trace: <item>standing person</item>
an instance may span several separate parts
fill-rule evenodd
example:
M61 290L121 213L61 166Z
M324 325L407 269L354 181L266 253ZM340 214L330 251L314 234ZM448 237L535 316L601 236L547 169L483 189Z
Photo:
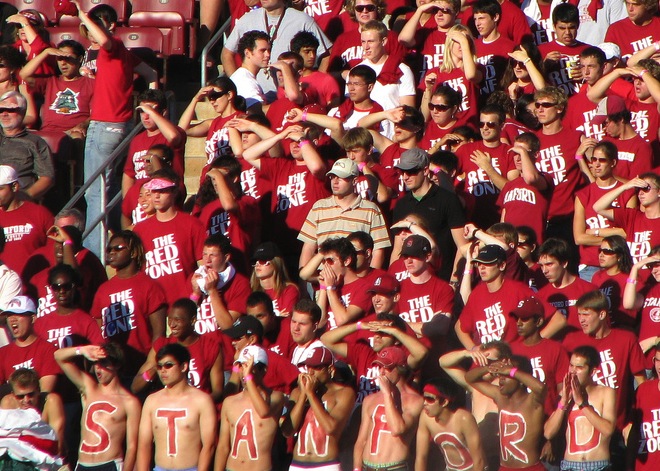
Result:
M333 382L334 362L332 352L321 345L309 350L297 365L306 371L298 376L298 387L291 393L291 400L294 404L286 417L282 426L283 432L286 437L298 436L294 449L293 460L289 471L315 470L320 471L340 471L339 456L339 441L351 415L356 396L352 387Z
M576 471L587 469L601 470L614 469L610 467L610 439L615 430L616 415L615 411L616 393L614 389L596 383L592 378L594 371L601 363L598 353L594 347L584 346L575 349L571 356L569 370L562 384L560 393L561 397L556 410L548 419L544 427L544 436L549 439L560 433L563 423L567 421L566 434L567 445L561 465L561 470Z
M189 295L188 281L197 267L197 261L201 259L205 232L203 225L198 219L179 210L176 205L179 191L179 178L170 170L162 169L154 173L151 181L145 184L145 188L151 191L151 196L156 213L154 216L138 223L134 228L134 232L141 238L144 245L145 272L162 286L166 293L167 300L170 304L178 299Z
M265 350L253 344L241 349L236 363L243 389L240 393L226 398L223 404L219 437L214 469L244 469L248 466L255 471L267 471L272 470L271 451L279 425L279 421L285 402L284 395L280 392L269 389L262 383L268 367L268 358Z
M423 406L423 398L407 383L410 373L405 352L401 347L386 347L378 353L372 364L380 367L379 385L380 391L365 398L363 402L360 427L353 455L353 468L360 469L386 468L390 470L405 470L418 422Z
M180 470L193 469L200 471L211 471L215 447L216 421L217 414L211 396L186 383L190 359L190 355L186 347L178 344L170 344L161 348L156 355L158 376L166 388L149 396L144 404L139 428L138 449L136 471L147 471L151 469L152 449L155 448L155 458L156 469Z
M121 385L118 373L124 363L123 351L117 344L107 343L99 346L95 345L63 348L55 352L55 358L65 374L79 390L83 407L81 438L76 471L117 471L133 469L136 459L141 407L140 402ZM93 363L93 375L78 367L77 359L82 356Z
M98 5L87 13L74 1L78 9L78 17L88 33L100 47L96 61L97 72L94 89L94 106L91 113L85 147L85 179L98 170L103 162L107 158L130 131L132 114L133 70L141 61L126 49L122 41L113 35L117 20L117 12L109 5ZM106 175L106 188L102 188L101 180L97 179L86 191L87 209L87 221L92 222L107 209L101 207L101 195L104 191L109 199L117 192L115 176L111 166ZM100 246L102 225L94 228L85 242L88 248L98 255L104 249ZM150 85L155 88L155 76Z
M657 306L660 306L660 271L660 246L657 246L652 249L649 257L645 258L634 264L626 281L623 300L623 306L636 312L642 308L638 339L641 347L645 353L660 342L660 330L656 321ZM656 283L652 284L648 284L638 292L636 286L639 270L645 267L651 271L651 276L655 279Z
M653 471L660 467L660 449L656 446L658 442L657 432L652 426L657 422L656 417L659 412L658 405L660 401L660 350L656 345L653 349L652 364L652 371L654 378L640 385L636 392L636 400L633 409L633 417L635 417L628 440L628 444L635 457L635 471Z
M448 471L468 470L475 471L485 471L485 461L478 428L475 419L471 413L464 409L455 407L454 399L438 381L432 381L423 386L424 412L420 417L417 431L415 471L426 471L430 452L429 443L435 443L442 452Z
M658 3L653 0L635 0L626 3L627 18L624 18L610 25L605 36L605 42L611 42L620 46L622 59L626 60L634 53L651 45L660 39L660 20L657 16L658 8Z
M540 461L540 441L543 436L544 404L547 386L531 375L531 365L527 358L513 358L501 360L488 366L480 366L468 372L465 377L466 382L483 394L495 401L499 411L500 435L500 469L516 469L528 471L542 471L546 469ZM495 385L484 378L493 376L499 378L499 384Z

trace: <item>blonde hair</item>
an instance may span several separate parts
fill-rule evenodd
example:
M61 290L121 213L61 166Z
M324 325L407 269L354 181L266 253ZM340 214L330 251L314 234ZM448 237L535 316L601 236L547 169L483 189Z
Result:
M465 26L461 24L457 24L452 26L447 33L447 38L445 42L444 55L443 62L439 69L443 73L447 73L452 72L455 67L454 64L454 59L451 50L452 41L449 35L455 31L462 33L467 37L469 44L469 51L475 63L477 62L476 51L474 39L469 29ZM463 51L464 56L467 51Z
M281 257L277 256L270 260L270 262L274 269L273 274L273 290L276 296L280 296L286 287L292 283L288 274L284 261ZM256 273L253 269L250 280L251 290L253 291L264 291L259 280L256 275Z

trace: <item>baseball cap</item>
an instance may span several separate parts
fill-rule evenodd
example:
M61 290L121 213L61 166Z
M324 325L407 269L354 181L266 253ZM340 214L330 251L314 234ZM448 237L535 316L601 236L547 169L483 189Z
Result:
M29 23L33 26L43 26L44 22L39 13L35 10L24 10L19 12L21 15L28 19Z
M541 302L535 296L531 296L527 298L522 300L518 303L517 307L512 310L509 314L520 319L525 320L529 319L535 316L542 317L544 316L544 308Z
M610 42L606 42L598 45L597 47L603 51L606 57L606 60L610 60L616 57L619 58L621 57L621 52L620 48L617 44Z
M262 348L256 345L250 345L243 348L240 353L238 358L234 363L246 363L251 356L255 364L259 363L263 365L268 365L268 359L267 352Z
M173 182L165 179L159 178L154 178L143 185L144 188L150 190L162 190L175 187L177 185Z
M473 260L474 262L478 262L486 264L491 264L499 262L502 262L506 260L506 252L501 246L492 244L484 246L479 252L477 256Z
M304 366L315 367L328 366L333 364L333 356L331 351L325 347L321 346L316 347L307 351L305 357L296 366Z
M622 98L617 95L611 95L602 99L598 104L595 115L592 119L592 123L600 125L604 123L608 116L622 112L627 109L625 102Z
M353 160L346 158L341 158L336 161L333 165L330 171L328 171L326 175L329 176L334 175L338 177L343 178L357 177L359 174L359 170L357 164Z
M7 185L15 182L18 180L18 176L14 168L10 166L6 165L0 165L0 185Z
M376 278L371 286L367 291L367 292L383 294L393 294L398 292L400 288L399 282L392 276L388 274L385 274Z
M429 241L424 237L420 235L413 234L404 240L401 252L401 256L410 256L421 259L425 259L427 255L431 253L431 246Z
M407 366L407 356L404 350L400 347L394 346L386 347L381 350L377 353L376 357L371 364L376 364L387 368L391 368L397 366Z
M10 300L5 309L3 314L24 314L31 315L36 314L36 308L35 304L32 299L26 296L16 296Z
M256 335L259 337L263 336L263 327L260 321L256 317L249 315L245 315L238 318L230 328L222 332L233 339L237 339L247 335Z
M259 260L271 260L278 256L281 257L281 252L278 246L274 242L268 241L259 245L255 251L251 259L253 263Z
M402 153L399 161L394 167L404 170L421 169L429 165L429 158L427 153L421 149L417 148L409 149Z

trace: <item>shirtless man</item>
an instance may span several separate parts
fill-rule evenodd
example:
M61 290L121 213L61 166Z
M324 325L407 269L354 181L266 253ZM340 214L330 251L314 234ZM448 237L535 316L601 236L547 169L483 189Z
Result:
M439 381L432 381L423 386L424 412L420 417L417 432L415 471L426 471L431 442L435 443L443 454L447 471L484 471L486 463L477 424L471 413L464 409L452 407L453 400L446 390Z
M138 432L141 408L141 403L120 384L119 373L124 361L123 351L116 343L107 343L101 346L90 345L60 349L55 352L55 359L67 376L80 392L83 409L80 446L76 471L110 471L133 470L136 461ZM76 361L81 355L94 363L92 375L81 369Z
M574 471L584 469L598 471L610 469L610 439L615 430L616 414L616 391L609 387L599 385L593 381L593 372L602 363L597 350L590 345L574 348L570 359L569 370L562 385L561 396L557 408L546 422L544 433L546 438L550 439L560 432L566 417L568 422L566 429L566 450L561 465L561 471Z
M139 430L137 465L137 471L150 471L152 447L155 445L155 462L157 471L194 469L200 471L210 471L215 448L216 420L216 409L210 395L188 384L187 377L190 359L190 355L186 347L176 343L164 346L156 354L158 376L165 388L150 395L144 403Z
M410 446L415 435L417 425L423 406L423 398L406 383L409 374L406 352L400 347L393 346L382 349L372 364L380 367L379 387L380 391L365 398L363 402L361 421L358 437L354 449L353 468L365 471L372 471L376 468L381 471L407 470Z
M487 366L480 366L468 372L465 376L466 382L483 394L493 399L499 409L500 439L500 470L544 471L545 467L540 461L544 416L544 403L547 390L545 385L531 375L531 365L528 358L513 356L498 361ZM492 377L498 377L498 386L491 383Z
M307 372L299 375L298 386L292 393L291 400L294 404L289 415L282 425L282 431L287 438L297 433L298 439L294 449L293 461L288 471L340 471L339 454L339 441L348 421L356 399L356 393L351 387L334 383L332 377L334 372L332 351L322 346L309 350L298 366L304 368Z
M11 388L11 392L3 397L0 406L1 409L34 409L40 412L42 420L51 426L57 437L58 441L58 455L63 456L64 443L65 415L62 400L58 394L52 393L42 393L40 389L39 376L35 370L27 368L19 368L11 374L8 381Z
M240 393L226 398L223 404L219 440L215 463L215 470L233 470L268 471L272 469L271 451L275 437L279 427L279 420L284 405L285 397L281 392L268 389L262 384L268 365L268 356L264 349L256 345L248 345L241 350L235 366L239 366L239 374L244 388Z

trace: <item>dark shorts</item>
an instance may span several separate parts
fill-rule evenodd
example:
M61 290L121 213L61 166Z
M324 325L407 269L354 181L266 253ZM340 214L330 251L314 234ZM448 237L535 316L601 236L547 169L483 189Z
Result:
M608 460L592 461L572 461L562 460L560 467L561 471L608 471L612 469L611 464Z
M114 460L109 462L94 464L85 464L77 463L75 471L122 471L123 465L122 460Z

